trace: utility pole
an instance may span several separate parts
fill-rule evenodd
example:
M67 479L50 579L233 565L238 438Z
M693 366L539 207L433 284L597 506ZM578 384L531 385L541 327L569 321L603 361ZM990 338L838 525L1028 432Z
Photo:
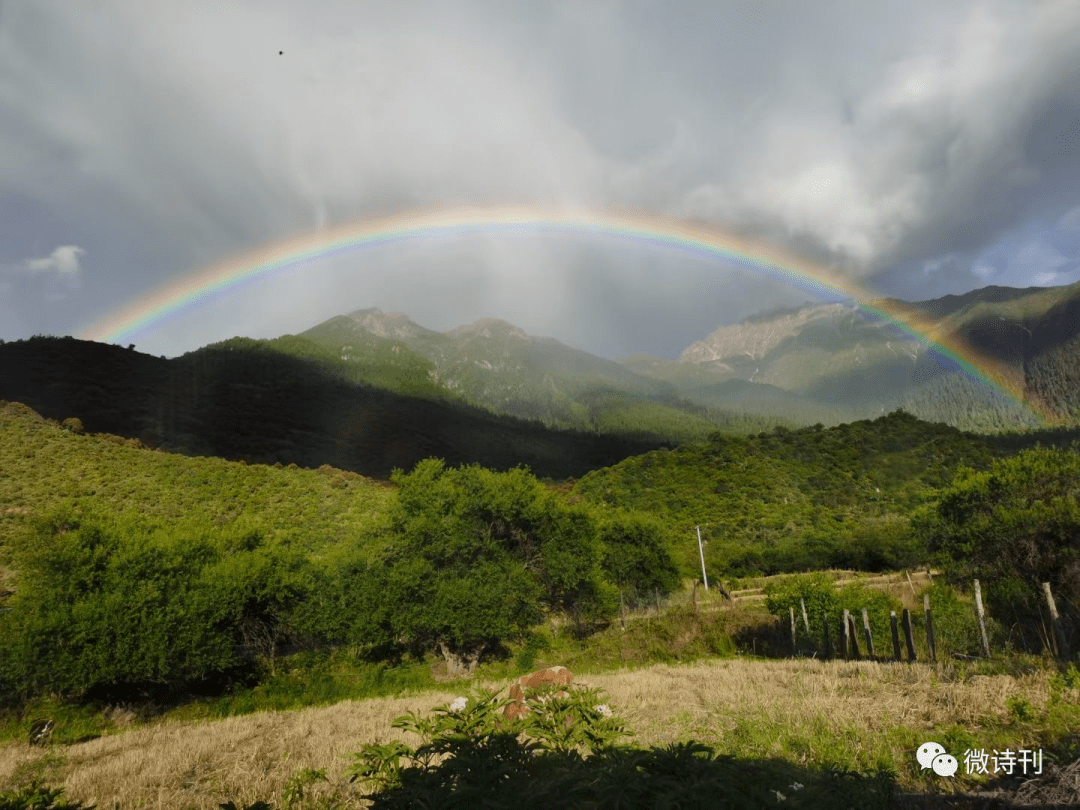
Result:
M702 568L704 586L706 591L708 591L708 584L703 553L703 547L700 530L700 526L697 526L696 529Z

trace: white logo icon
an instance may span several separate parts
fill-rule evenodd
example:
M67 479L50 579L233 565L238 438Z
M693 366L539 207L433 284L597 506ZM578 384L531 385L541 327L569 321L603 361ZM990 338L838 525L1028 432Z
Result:
M922 769L931 769L939 776L951 777L957 772L958 764L956 758L948 754L940 744L933 742L928 742L921 745L916 752L916 757Z
M932 768L937 775L945 777L950 777L954 775L958 768L958 763L955 757L948 754L940 754L932 761Z
M921 745L917 750L916 757L922 769L931 768L934 758L945 753L945 749L940 744L933 742L928 742Z

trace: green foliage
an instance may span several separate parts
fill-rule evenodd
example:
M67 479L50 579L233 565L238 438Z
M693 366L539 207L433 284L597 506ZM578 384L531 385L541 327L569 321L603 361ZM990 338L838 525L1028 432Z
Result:
M802 619L802 600L805 604L811 628L810 642L817 646L823 639L823 619L829 622L831 633L836 627L838 618L846 608L855 620L861 644L863 623L861 617L862 610L866 609L874 637L878 639L877 644L883 648L883 640L889 638L891 632L890 613L901 609L900 601L888 594L857 581L848 583L838 589L832 579L822 573L812 573L770 582L765 588L767 610L786 624L790 619L790 610L794 610L798 635L803 635L806 629Z
M938 659L945 659L955 652L967 655L981 655L981 635L973 602L970 598L962 599L955 588L939 580L922 592L930 597ZM993 641L998 634L998 626L991 616L987 616L987 631ZM917 624L924 624L923 612L915 611L914 618Z
M988 470L993 459L1040 440L1062 441L1066 434L984 437L966 434L945 425L924 423L901 411L881 418L824 429L819 426L796 430L777 430L744 438L714 434L706 445L646 453L584 476L573 491L590 502L650 515L664 524L676 559L684 576L695 576L699 566L693 528L700 524L708 544L705 551L710 577L766 575L833 568L852 568L875 571L904 568L926 562L925 535L911 530L911 513L934 503L962 465Z
M402 638L415 648L438 647L453 670L474 668L482 654L512 636L519 636L549 612L568 612L577 622L590 621L611 611L615 605L600 575L600 551L591 519L586 511L568 507L522 468L500 474L474 466L448 470L441 461L429 460L420 464L410 473L395 472L394 481L400 486L391 524L397 540L381 568L373 573L381 599L366 628L376 643Z
M658 522L644 515L623 513L611 516L601 521L599 534L603 549L603 569L606 576L633 605L650 602L657 592L665 597L680 586L680 573L670 553L663 528Z
M1080 444L1067 449L1036 447L996 462L988 472L960 471L934 511L924 515L919 528L931 550L948 556L964 574L992 578L1019 577L1035 592L1047 581L1061 598L1080 605Z
M73 802L63 797L64 788L52 788L36 784L24 788L0 792L0 810L94 810L95 805L87 805L77 801Z
M20 572L19 590L11 602L11 611L1 617L5 668L24 693L47 691L79 694L100 683L157 682L197 679L226 667L233 657L229 635L221 630L223 618L212 592L198 583L199 573L215 554L206 539L177 531L164 531L151 535L136 517L109 525L68 514L41 522L35 542L20 550L17 561Z
M64 512L41 521L32 540L17 548L18 590L10 602L11 610L0 616L0 674L26 696L46 692L79 695L99 686L130 684L186 685L213 677L239 664L244 655L273 657L280 642L289 635L290 612L303 595L303 558L296 548L262 546L262 534L252 530L214 529L193 521L164 525L131 513L112 519L91 513Z
M75 436L44 420L24 405L0 403L0 504L0 550L4 542L33 534L32 520L77 502L105 515L134 510L161 522L195 521L224 528L233 525L241 532L247 517L254 514L267 542L288 539L312 549L349 541L374 549L393 491L357 474L327 466L319 469L288 469L155 452L117 444L99 435Z
M350 775L367 787L373 808L485 806L490 808L693 807L740 808L772 807L780 800L795 808L840 807L886 808L892 805L893 776L885 772L867 775L835 771L812 773L778 762L745 762L715 752L713 747L692 740L646 749L618 743L628 732L597 691L571 686L563 698L554 694L558 687L526 698L530 711L521 719L506 721L498 710L508 702L490 693L479 693L435 710L427 719L416 713L397 718L393 726L416 733L422 741L415 749L402 743L368 744L357 756Z
M797 618L801 617L803 603L806 608L813 633L815 627L819 638L822 633L822 615L827 616L830 623L840 609L842 611L841 598L832 579L827 574L813 573L769 582L765 587L766 607L767 611L782 620L790 618L790 610L794 610Z

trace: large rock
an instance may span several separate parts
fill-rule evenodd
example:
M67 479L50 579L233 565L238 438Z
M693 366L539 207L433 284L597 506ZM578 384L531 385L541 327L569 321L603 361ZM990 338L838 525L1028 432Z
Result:
M504 716L508 719L513 719L525 714L528 710L524 700L530 690L553 686L570 686L573 682L573 676L571 671L561 666L556 666L520 677L510 688L510 698L514 701L506 706L504 710ZM561 697L569 694L563 690L556 694Z

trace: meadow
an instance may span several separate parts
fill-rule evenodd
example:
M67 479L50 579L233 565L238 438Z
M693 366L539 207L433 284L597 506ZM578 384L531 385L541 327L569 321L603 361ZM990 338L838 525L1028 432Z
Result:
M965 748L1076 747L1075 729L1080 726L1080 678L1066 679L1032 663L1004 672L988 668L807 660L767 661L735 657L577 676L579 682L604 690L611 709L635 731L634 744L649 746L689 740L708 741L747 765L781 760L809 773L830 768L893 772L900 792L976 790L987 786L965 776L952 786L917 765L913 751L930 738L957 753ZM103 807L213 808L230 799L241 806L259 800L278 801L298 772L308 769L324 770L328 779L310 787L307 801L355 798L357 788L340 777L362 744L409 738L389 725L395 717L412 710L425 712L466 692L462 683L435 690L279 712L261 712L212 720L160 719L82 743L43 749L12 741L0 746L0 782L23 783L35 777L65 786L68 797ZM504 688L507 681L487 681L491 688ZM788 783L774 788L791 794Z

